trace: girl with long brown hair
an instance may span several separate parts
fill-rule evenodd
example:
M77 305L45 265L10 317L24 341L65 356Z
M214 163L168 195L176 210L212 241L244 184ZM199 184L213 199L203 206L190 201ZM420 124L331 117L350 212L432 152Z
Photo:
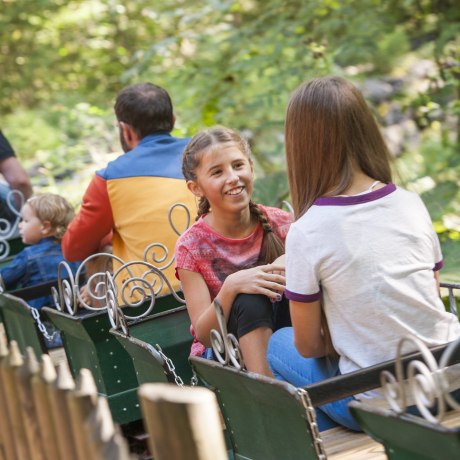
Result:
M388 151L372 113L358 89L348 81L338 77L324 77L304 83L294 92L288 105L285 126L287 164L291 196L296 220L291 226L286 242L286 296L290 301L292 327L279 330L271 338L267 358L275 376L301 386L353 371L395 358L398 340L405 335L414 334L428 345L443 344L460 336L460 326L457 318L445 310L438 291L437 272L443 264L439 242L424 204L418 196L393 185ZM324 405L317 412L320 430L336 423L360 430L347 408L350 398ZM327 352L327 329L338 358ZM373 392L355 396L361 398L376 396ZM328 328L321 319L323 314L326 319Z
M222 305L229 332L237 337L248 370L271 376L266 357L267 344L273 329L290 324L287 303L281 301L285 286L284 269L284 240L292 219L291 215L279 209L255 204L251 199L253 188L253 164L249 145L236 131L223 127L214 127L199 133L188 143L183 155L183 173L189 189L199 200L197 222L178 239L175 252L176 270L180 279L195 336L200 343L194 342L191 353L201 355L210 344L210 331L218 328L213 300L217 298Z

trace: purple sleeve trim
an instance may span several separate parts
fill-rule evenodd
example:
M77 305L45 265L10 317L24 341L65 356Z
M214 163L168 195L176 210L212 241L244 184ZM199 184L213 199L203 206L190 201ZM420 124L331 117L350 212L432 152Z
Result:
M434 265L433 271L438 271L443 268L444 264L444 261L442 260L438 262Z
M307 294L300 294L285 290L285 297L290 300L307 303L316 301L320 299L321 297L321 291L318 291L317 293L309 295Z

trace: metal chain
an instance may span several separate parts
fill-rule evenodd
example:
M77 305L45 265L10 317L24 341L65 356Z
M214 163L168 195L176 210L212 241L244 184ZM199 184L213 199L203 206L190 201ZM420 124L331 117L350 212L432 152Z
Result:
M197 386L198 384L198 378L194 369L192 367L192 374L191 383L190 381L192 387L193 386Z
M324 448L323 441L320 435L316 419L316 413L315 409L312 404L308 392L302 388L298 388L297 391L300 397L306 412L307 418L311 431L313 438L314 446L317 456L319 460L326 460L327 456Z
M155 344L158 351L161 356L165 361L169 371L171 372L174 377L175 382L178 386L183 387L184 385L183 381L180 376L176 374L175 369L175 367L171 359L166 356L163 352L159 344Z
M50 335L46 329L45 325L42 322L40 316L39 311L35 308L28 306L29 309L36 323L38 328L45 338L47 340L51 342L52 342L58 333L58 332L59 331L55 330L52 335Z

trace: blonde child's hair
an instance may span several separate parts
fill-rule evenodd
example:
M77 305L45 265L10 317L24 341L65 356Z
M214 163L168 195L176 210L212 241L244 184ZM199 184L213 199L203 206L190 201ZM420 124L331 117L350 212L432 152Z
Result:
M74 210L67 200L60 195L49 193L44 193L40 194L37 194L28 199L25 203L30 206L37 216L39 220L43 222L47 221L49 222L55 238L61 240L69 224L75 215Z

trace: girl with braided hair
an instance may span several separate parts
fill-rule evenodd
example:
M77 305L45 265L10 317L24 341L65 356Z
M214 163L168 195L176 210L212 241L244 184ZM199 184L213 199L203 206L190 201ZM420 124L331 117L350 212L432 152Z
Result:
M258 205L251 201L253 186L253 164L249 145L236 131L223 127L214 127L199 133L191 140L184 151L182 169L189 190L199 199L197 220L177 241L175 250L176 272L181 282L196 341L192 347L192 354L201 355L210 344L210 331L218 326L213 300L218 299L222 306L229 331L237 337L248 370L262 374L272 376L266 360L266 353L268 341L273 331L290 323L289 310L282 297L285 288L284 265L284 241L292 219L290 214L280 209Z

